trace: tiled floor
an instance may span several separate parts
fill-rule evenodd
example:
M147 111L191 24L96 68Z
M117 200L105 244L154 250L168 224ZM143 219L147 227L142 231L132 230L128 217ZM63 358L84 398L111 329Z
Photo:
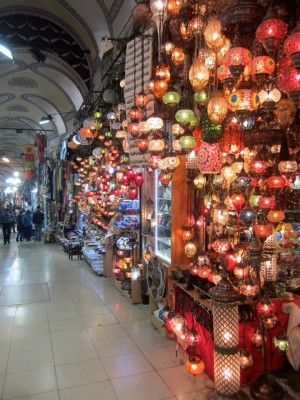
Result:
M29 285L40 290L42 286L32 284L48 284L50 301L32 296L34 303L0 307L0 399L7 400L186 400L204 400L213 384L205 374L194 379L185 372L184 366L185 354L180 350L176 359L174 342L167 340L151 325L148 306L132 305L114 288L112 279L97 276L84 261L76 260L70 261L58 245L29 242L17 243L13 237L10 245L3 245L0 235L0 287L7 290L7 286ZM15 298L22 302L19 296L15 292Z

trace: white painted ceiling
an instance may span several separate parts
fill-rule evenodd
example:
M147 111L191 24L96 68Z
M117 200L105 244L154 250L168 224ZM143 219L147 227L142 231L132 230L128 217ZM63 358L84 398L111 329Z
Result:
M14 62L1 55L0 60L0 156L4 153L12 160L8 165L0 161L0 182L13 170L22 169L23 163L22 153L25 144L34 143L35 135L43 129L50 143L72 132L74 116L90 92L93 85L98 83L93 78L101 66L99 55L99 46L102 38L122 36L122 30L129 20L131 11L135 4L133 0L0 0L0 43L5 39L12 47ZM32 48L37 49L46 57L44 62L38 62L31 51ZM49 114L53 115L53 121L43 125L39 125L40 118Z

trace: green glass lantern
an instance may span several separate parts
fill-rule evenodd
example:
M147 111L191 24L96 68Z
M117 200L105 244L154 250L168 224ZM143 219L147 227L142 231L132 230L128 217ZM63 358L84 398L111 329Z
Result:
M191 120L193 120L195 116L194 112L192 110L188 109L182 109L178 111L177 111L175 115L175 118L178 123L187 127L190 125Z
M258 203L261 196L259 195L252 195L251 197L250 195L249 202L252 208L253 207L258 207Z
M273 343L275 348L281 353L288 350L290 348L290 344L289 340L284 331L283 329L278 335L273 338Z
M202 140L207 143L211 143L210 144L218 142L222 135L222 125L216 125L211 122L208 116L207 112L203 112L202 123Z
M99 119L102 118L102 113L99 111L98 111L94 113L94 117L95 119Z
M196 145L196 140L193 136L189 135L183 135L179 140L179 145L181 146L182 150L185 154L189 154L193 149Z
M163 95L162 100L164 104L172 108L176 108L178 105L180 101L181 97L179 93L175 91L168 91Z
M194 100L197 104L204 105L206 104L209 98L209 97L206 91L204 90L200 91L198 91L194 93Z

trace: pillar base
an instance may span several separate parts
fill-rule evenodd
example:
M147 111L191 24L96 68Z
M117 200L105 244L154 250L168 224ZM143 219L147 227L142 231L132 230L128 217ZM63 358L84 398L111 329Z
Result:
M217 393L211 394L213 395L208 395L206 398L206 400L249 400L249 398L247 394L241 391L240 392L233 396L227 397L229 396L224 396Z
M283 390L282 390L281 386L274 382L270 382L258 381L260 382L255 382L251 385L250 390L251 395L254 399L263 400L282 400L284 396Z

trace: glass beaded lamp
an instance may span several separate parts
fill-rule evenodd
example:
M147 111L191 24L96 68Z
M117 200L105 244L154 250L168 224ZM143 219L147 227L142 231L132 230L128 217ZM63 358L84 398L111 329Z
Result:
M292 61L295 68L299 70L300 68L300 21L298 21L296 26L294 30L292 32L290 36L285 40L284 45L284 51L286 55L290 56Z
M205 367L204 363L199 355L190 355L188 360L186 361L185 366L186 371L190 374L194 376L201 374L204 371Z
M167 3L167 10L173 18L176 18L178 16L180 9L183 4L183 0L168 0Z
M165 141L162 139L153 139L149 141L148 148L150 152L156 153L160 153L164 150L165 146Z
M153 113L148 119L147 121L148 127L150 131L155 132L160 130L163 128L164 124L163 120L157 115Z
M224 62L224 65L228 67L230 72L236 81L237 81L243 72L246 66L250 65L252 58L251 52L246 48L241 46L240 42L237 36L235 36L231 48L227 51Z
M274 337L273 340L273 344L276 349L279 350L280 353L282 353L290 348L290 342L282 327L282 329L281 332Z
M171 59L174 65L179 66L177 65L181 65L185 62L185 58L184 49L181 47L175 47L173 50L171 55Z
M135 101L136 106L140 107L141 108L145 108L146 106L149 102L149 98L145 92L141 92L136 96Z
M261 23L256 30L256 37L259 42L263 44L264 48L271 57L275 55L275 52L278 48L281 42L287 34L287 26L285 22L279 18L277 16L273 8L270 7L264 19Z
M162 100L164 104L168 106L172 109L176 109L177 108L180 101L181 97L179 93L173 90L174 91L168 91L163 95Z
M231 120L226 118L222 126L222 136L219 141L220 147L222 152L228 154L236 154L242 151L244 147L244 134L238 122L234 122Z
M205 174L209 174L220 173L222 166L222 158L219 143L215 143L209 144L211 143L202 142L199 149L197 157L198 163L199 168L201 173Z
M189 154L194 148L196 145L196 139L191 135L182 135L179 140L179 144L182 150L185 154Z
M278 80L278 88L289 95L287 96L292 100L296 107L298 107L300 103L300 71L295 68L289 68L288 70L284 71L279 75Z
M194 113L191 109L181 109L176 112L175 117L176 121L183 127L187 127L190 125L190 121L194 118L195 114Z
M153 90L152 92L156 99L161 99L168 89L168 82L165 80L159 79L155 79L153 85Z
M223 64L223 65L220 66L217 71L217 75L220 80L226 88L231 89L233 88L234 84L234 80L233 76L230 71L228 66L227 66Z
M268 56L258 56L254 58L253 59L251 65L250 72L254 79L258 85L261 85L267 82L268 76L272 74L274 72L275 68L275 63L274 59Z
M229 96L228 101L229 109L235 112L240 120L242 122L247 119L250 113L255 110L259 107L259 99L258 92L251 86L250 82L247 82L243 79L235 91Z
M254 363L252 355L248 352L248 350L244 348L245 349L241 349L239 354L240 356L240 363L241 369L245 371L250 368L253 364Z

